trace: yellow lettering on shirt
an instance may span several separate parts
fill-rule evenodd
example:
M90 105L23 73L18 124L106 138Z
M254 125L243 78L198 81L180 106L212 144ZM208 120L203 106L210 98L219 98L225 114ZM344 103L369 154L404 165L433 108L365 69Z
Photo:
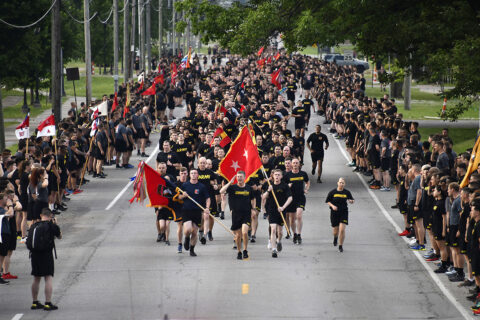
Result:
M249 191L235 191L235 195L240 195L247 196L249 195Z
M300 177L293 177L288 180L292 181L304 181L304 177L302 176Z
M198 179L201 180L206 180L211 178L209 174L204 174L206 175L199 175Z
M335 198L339 197L337 198L347 198L347 195L345 194L334 194L333 197Z

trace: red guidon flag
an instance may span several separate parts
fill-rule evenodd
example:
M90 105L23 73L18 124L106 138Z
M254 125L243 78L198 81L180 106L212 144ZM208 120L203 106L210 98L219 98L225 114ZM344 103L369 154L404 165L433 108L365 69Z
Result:
M264 50L264 46L262 46L257 53L257 56L261 56Z
M156 93L156 85L154 82L150 87L140 94L145 96L148 95L155 95Z
M213 138L214 138L218 136L218 137L222 138L221 139L219 146L223 148L231 142L231 140L222 128L217 128L215 132L214 133ZM213 143L213 139L212 140L210 147Z
M168 206L169 202L168 198L164 196L164 191L166 191L167 187L165 179L159 173L145 163L144 170L147 194L150 201L150 204L146 206L157 207Z
M16 128L15 132L17 139L21 139L28 138L30 137L29 124L29 114L27 114L27 115L22 123L18 126Z
M55 119L53 114L49 116L49 117L39 124L38 129L37 137L48 136L55 136L56 132L55 125Z
M244 126L238 136L234 141L224 159L220 162L218 172L221 175L229 181L235 176L238 171L244 171L246 175L246 182L250 177L250 176L258 171L263 166L259 156L257 148L254 144L248 130L247 126Z
M164 76L162 72L161 74L154 78L154 84L158 84L159 83L164 84Z
M118 101L117 92L115 92L113 103L111 111L113 113L116 109L118 106Z
M282 75L282 71L280 67L279 69L271 74L271 83L275 85L279 91L280 89L281 91L281 83L283 79Z

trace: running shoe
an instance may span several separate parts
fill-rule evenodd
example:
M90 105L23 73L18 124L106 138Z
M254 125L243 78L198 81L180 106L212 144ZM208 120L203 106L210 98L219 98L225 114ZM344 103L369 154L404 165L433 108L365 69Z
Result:
M322 181L320 177L317 178L317 183L322 183Z
M353 161L349 163L346 165L349 167L353 167L357 164Z
M461 282L465 281L465 276L462 274L457 273L455 276L449 277L449 280L452 282Z
M315 170L317 169L313 168L312 167L312 172L311 170L312 175L315 175Z
M334 237L333 244L335 246L337 246L338 241L337 243L338 239L337 237Z
M208 235L208 239L209 241L213 241L213 238L212 231L209 231L207 235Z
M370 189L375 190L376 190L380 189L380 185L377 183L373 183L375 184L370 185Z
M240 252L238 252L237 257L238 260L242 260L242 253Z
M271 243L270 239L268 242L267 249L270 250L272 249Z
M287 232L287 234L285 238L286 239L288 239L286 240L290 239L290 233Z
M247 250L243 250L243 259L248 259L249 258L248 251Z
M190 256L192 257L196 257L197 255L194 251L192 247L190 250Z
M433 271L436 273L445 273L448 269L444 266L441 266Z
M201 244L204 245L206 244L206 239L203 235L200 240Z
M266 212L263 214L263 219L267 219L268 215Z
M59 307L54 305L50 302L46 302L43 309L46 311L48 311L57 310L58 308Z
M161 242L162 240L162 234L159 234L158 233L156 242Z
M389 187L382 186L380 189L380 191L387 192L391 191L391 188Z
M424 258L428 258L431 257L432 254L434 254L434 250L432 248L428 250L423 256Z
M170 241L168 240L166 240L165 243L167 246L170 246Z
M256 235L252 235L250 242L253 243L257 242L256 241Z
M360 172L360 168L358 167L357 167L351 172Z
M277 248L278 252L281 252L282 250L282 243L281 242L277 242Z
M18 279L18 276L14 275L11 275L9 272L4 274L3 273L2 278L5 280Z
M221 220L224 220L225 218L223 210L220 215Z
M131 169L135 167L134 166L130 164L127 164L123 166L127 169Z
M20 241L21 245L22 244L26 243L27 237L22 237Z
M457 272L454 268L453 270L445 272L445 273L448 277L453 276L457 274Z
M277 258L278 256L277 251L275 248L272 252L272 258Z
M475 285L475 281L473 280L465 279L464 282L461 283L457 286L460 287L468 287L473 286Z
M417 245L417 241L414 237L414 239L410 240L409 244L410 248L412 246L416 246Z
M83 190L79 189L75 189L73 192L73 194L78 194L83 192Z
M402 232L397 234L400 236L405 236L409 234L409 230L406 229Z
M423 251L425 250L425 246L423 245L417 244L419 245L409 247L413 250L418 251Z
M302 239L300 234L298 234L297 237L297 244L300 245L302 244Z
M185 237L184 245L184 249L188 251L190 248L190 237L188 236Z
M1 276L0 278L0 284L9 284L9 281L4 280Z
M182 247L183 247L181 243L179 243L177 249L177 253L182 253Z
M394 209L398 209L398 207L399 209L398 204L394 204L396 205L392 205L391 208Z
M45 306L38 301L33 301L31 306L31 310L43 309L44 307Z
M341 244L339 247L339 252L343 252L344 250L343 251L343 247Z
M297 234L294 234L293 239L293 244L297 244Z
M437 261L439 260L439 256L435 255L433 257L429 258L426 259L427 262L432 262Z

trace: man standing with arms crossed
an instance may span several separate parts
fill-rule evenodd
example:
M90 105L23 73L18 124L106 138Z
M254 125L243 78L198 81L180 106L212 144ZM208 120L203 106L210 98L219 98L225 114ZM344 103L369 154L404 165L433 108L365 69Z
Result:
M322 183L321 179L322 171L322 165L324 157L324 150L327 150L329 146L328 138L325 134L321 133L321 126L316 124L315 132L310 135L307 140L307 146L311 153L312 163L312 175L315 175L315 171L318 165L318 175L317 182ZM324 143L326 144L324 148Z
M420 164L414 164L410 170L408 177L411 182L408 188L407 202L408 206L408 222L413 224L415 230L416 238L418 243L411 246L411 249L424 251L425 249L424 241L425 237L425 228L423 222L423 216L419 206L421 201L422 196L421 179L421 168Z
M229 199L229 205L232 212L232 225L231 229L235 235L235 240L238 250L237 259L241 260L249 258L247 249L248 241L248 231L251 224L251 217L255 209L255 198L252 187L249 185L245 184L245 171L238 171L236 175L224 186L220 189L220 193L223 194L228 193ZM241 250L241 243L243 239L243 257ZM232 184L236 178L237 180L237 184Z
M287 211L290 222L290 226L294 233L293 242L295 244L301 244L302 242L301 233L303 225L303 212L305 208L306 202L305 194L307 194L310 187L310 182L307 173L300 170L300 161L295 158L292 161L292 171L285 174L284 180L288 185L292 193L292 203L288 206Z
M210 198L207 188L203 184L198 181L198 173L197 169L192 169L190 172L190 181L184 183L182 186L183 193L179 198L184 199L183 210L183 219L185 239L184 244L185 250L190 250L190 256L197 256L194 250L197 241L198 229L201 225L202 217L202 211L196 203L192 199L205 208L204 213L209 214Z
M337 183L337 188L330 191L326 198L326 202L329 206L331 210L331 215L330 217L333 230L334 239L333 244L335 247L337 244L338 239L339 241L339 251L343 253L343 246L345 235L346 225L348 225L348 209L347 200L350 204L354 204L354 200L349 190L345 189L345 179L341 177Z
M269 219L270 229L271 227L270 241L272 248L272 258L278 258L278 252L282 250L282 246L281 241L284 222L281 215L293 200L290 189L286 184L282 182L282 171L276 168L273 172L273 184L269 186L267 190L262 194L262 198L267 200L266 204L266 208ZM277 233L278 235L278 242L277 239ZM278 206L276 205L278 200Z

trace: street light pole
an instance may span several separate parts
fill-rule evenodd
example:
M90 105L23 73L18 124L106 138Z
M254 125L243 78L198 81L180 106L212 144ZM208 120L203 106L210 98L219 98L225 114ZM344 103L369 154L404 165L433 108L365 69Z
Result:
M114 40L113 38L114 54L114 92L118 92L118 55L119 51L118 44L119 46L119 41L118 28L119 30L118 21L118 0L113 0L113 24L114 24L113 28Z

